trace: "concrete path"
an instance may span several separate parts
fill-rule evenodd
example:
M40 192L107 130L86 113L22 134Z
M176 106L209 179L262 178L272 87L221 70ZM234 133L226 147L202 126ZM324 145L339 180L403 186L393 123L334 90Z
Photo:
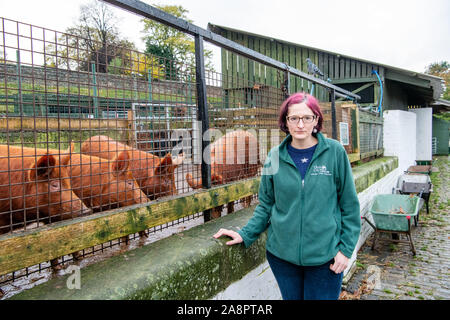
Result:
M371 250L373 234L358 253L357 262L358 268L341 295L341 299L354 300L433 300L450 299L450 187L449 156L440 156L433 164L433 172L431 176L434 187L433 192L430 197L430 214L427 216L425 206L421 209L419 225L413 228L413 242L416 248L417 254L413 256L409 244L377 241L375 250ZM389 236L385 233L384 238Z

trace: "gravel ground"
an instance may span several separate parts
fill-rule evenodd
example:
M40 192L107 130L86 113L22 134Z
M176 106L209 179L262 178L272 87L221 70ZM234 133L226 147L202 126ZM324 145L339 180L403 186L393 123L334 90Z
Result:
M417 255L413 256L409 244L396 244L388 241L382 242L377 241L375 250L371 250L373 235L369 238L358 254L357 261L357 269L341 295L341 299L354 300L450 300L450 190L449 156L435 157L431 177L433 185L433 191L430 197L430 214L427 216L425 206L421 209L419 227L413 227L412 236Z

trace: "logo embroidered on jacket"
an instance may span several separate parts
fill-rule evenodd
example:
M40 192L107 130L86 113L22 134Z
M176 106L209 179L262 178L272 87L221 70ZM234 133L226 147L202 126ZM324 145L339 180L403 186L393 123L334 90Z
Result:
M325 165L318 165L320 166L314 165L312 169L312 171L311 175L322 175L331 176L331 172L329 171Z

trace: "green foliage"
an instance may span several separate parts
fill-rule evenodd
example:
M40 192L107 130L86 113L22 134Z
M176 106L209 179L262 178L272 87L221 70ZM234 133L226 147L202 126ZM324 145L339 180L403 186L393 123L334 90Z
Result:
M144 27L142 32L146 35L143 38L146 44L146 48L145 53L160 56L160 64L164 67L166 75L166 79L179 80L181 76L188 75L193 76L192 72L187 66L195 66L195 43L193 39L185 33L152 20L147 19L143 19ZM155 7L176 17L193 23L187 16L188 10L181 6L173 5L155 5ZM212 61L212 51L204 49L205 61L205 68L209 70L213 70Z
M124 69L123 60L119 57L114 57L109 64L108 73L112 74L116 74L118 75L123 73L123 67Z
M433 116L440 119L445 121L450 122L450 112L444 112L446 113L434 114Z
M178 74L176 70L176 65L175 58L173 50L169 47L165 46L161 46L152 43L151 39L147 38L146 43L146 48L145 53L157 57L158 62L163 68L165 72L166 78L168 80L179 80Z
M443 99L448 100L450 100L450 63L447 61L439 61L441 62L436 62L432 63L426 68L425 73L443 78L445 82L445 85L446 89L443 95Z

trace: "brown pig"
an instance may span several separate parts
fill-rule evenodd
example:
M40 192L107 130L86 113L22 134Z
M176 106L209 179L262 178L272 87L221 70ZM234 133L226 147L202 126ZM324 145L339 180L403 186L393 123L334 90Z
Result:
M183 160L184 156L173 158L169 152L163 159L148 153L131 147L116 141L106 136L94 136L84 141L81 147L81 152L85 154L100 157L107 159L113 159L120 152L125 150L129 151L131 160L130 171L140 187L149 198L153 200L159 197L176 194L174 171Z
M221 184L251 177L257 175L259 166L259 148L257 140L255 136L249 132L241 130L237 130L228 133L217 140L210 145L211 173L211 179L213 184ZM202 179L193 179L192 174L187 173L186 178L190 188L197 189L202 187ZM223 205L213 209L212 214L214 218L220 217ZM245 197L245 206L249 206L251 201L251 197ZM233 203L228 203L228 212L233 211Z
M76 154L72 156L70 169L72 185L76 194L90 207L95 211L110 209L148 202L149 200L139 187L132 175L130 169L130 160L128 151L122 151L113 160L103 159L98 157L81 154Z
M26 223L38 220L46 223L81 216L91 212L72 190L68 171L66 167L70 161L70 152L54 154L48 154L46 151L36 155L36 149L4 145L0 145L0 234L8 232L14 229L24 227Z
M122 151L112 160L76 153L72 153L68 166L70 179L73 191L83 202L95 212L148 202L149 200L133 178L129 170L130 160L128 151ZM33 149L38 154L48 152L55 155L59 150ZM74 253L74 258L78 259L80 254ZM70 150L73 151L74 145L72 142ZM128 240L125 236L124 241Z
M95 212L126 206L148 202L148 198L141 190L132 176L129 170L130 164L129 151L121 151L114 159L110 160L78 153L72 153L70 159L68 166L69 174L73 191L83 202ZM46 149L35 149L38 154L47 152ZM59 150L47 150L52 154L56 154ZM71 147L72 152L74 146L72 142Z

